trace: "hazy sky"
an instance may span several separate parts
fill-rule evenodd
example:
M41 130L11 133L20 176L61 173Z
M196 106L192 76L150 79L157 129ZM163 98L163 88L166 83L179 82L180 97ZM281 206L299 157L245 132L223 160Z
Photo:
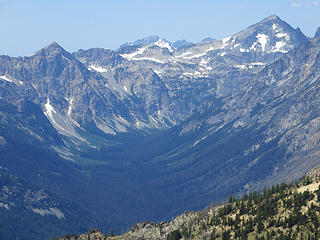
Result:
M69 51L75 51L81 48L86 49L93 47L101 47L116 49L123 43L152 35L159 35L170 41L175 41L181 39L196 42L206 37L222 38L240 31L270 15L276 14L295 28L299 27L308 36L313 36L316 30L320 25L320 0L178 0L0 0L0 54L15 56L23 56L28 55L52 42L56 41Z

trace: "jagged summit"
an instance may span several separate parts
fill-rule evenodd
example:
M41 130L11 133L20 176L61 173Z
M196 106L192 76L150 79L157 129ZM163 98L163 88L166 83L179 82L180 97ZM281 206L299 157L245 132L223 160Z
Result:
M294 30L289 24L284 21L279 17L276 15L272 15L263 19L257 23L250 26L242 31L241 32L249 30L257 30L257 28L262 28L266 29L267 28L271 28L272 30L276 30L275 28L275 24L280 26L280 27L292 30Z
M29 57L35 56L36 55L41 54L45 52L49 53L50 52L55 52L55 53L67 51L64 48L55 41L51 43L44 47L39 50L36 51L29 55Z
M138 45L142 44L142 45L155 43L156 42L160 40L162 38L159 36L155 35L151 35L151 36L141 39L139 39L133 42L134 45Z
M56 41L53 41L53 42L46 46L47 47L53 47L62 48L60 44Z
M173 44L164 38L161 37L156 35L154 35L141 39L139 39L133 42L122 44L119 49L121 51L124 49L132 47L135 48L135 47L150 46L157 46L160 48L164 48L168 49L169 52L173 52L174 46L173 48ZM179 46L179 41L178 44Z
M42 49L42 50L49 51L61 51L59 52L63 51L66 51L62 46L55 41L51 43Z
M299 46L308 40L306 36L301 32L299 28L295 29L276 15L272 15L255 24L232 36L236 44L240 44L241 48L245 50L242 51L260 51L269 53L276 52L287 52L295 46Z
M146 45L154 43L160 40L161 39L163 39L159 36L155 35L151 35L151 36L136 40L132 42L127 42L121 45L120 48L121 48L129 46Z
M45 47L34 53L32 56L34 55L38 55L39 54L43 55L47 57L51 56L60 55L65 58L70 60L75 58L73 56L73 55L66 50L59 44L55 41Z

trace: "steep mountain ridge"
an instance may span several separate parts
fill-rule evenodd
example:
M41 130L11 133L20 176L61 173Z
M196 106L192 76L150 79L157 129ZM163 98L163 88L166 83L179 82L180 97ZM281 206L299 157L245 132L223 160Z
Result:
M277 17L271 16L241 32L224 39L201 43L179 49L172 48L172 44L156 35L123 46L114 52L103 49L97 49L81 50L74 54L89 70L98 72L106 78L106 83L111 91L116 95L129 101L128 109L135 105L140 104L138 109L144 109L144 113L132 114L138 110L130 110L131 119L126 116L120 115L121 119L130 122L125 124L117 119L111 119L121 124L123 128L112 129L116 132L132 127L137 128L167 128L177 124L186 119L206 101L206 97L214 94L225 96L242 84L238 78L229 78L226 83L224 76L230 72L235 73L239 70L240 74L259 71L267 64L278 58L284 53L300 45L308 39L298 29L294 29ZM263 35L267 37L263 45L257 36ZM138 121L137 115L144 117ZM247 47L240 44L247 44L251 42ZM142 90L147 88L147 91Z
M104 239L128 239L132 240L137 239L150 239L154 240L167 239L260 239L317 239L319 235L319 200L320 196L319 171L319 167L311 171L300 181L293 182L289 184L283 183L275 185L270 188L253 192L238 199L231 195L229 197L229 202L217 206L213 204L198 212L186 212L170 221L157 223L151 222L145 222L137 224L131 228L128 232L118 236L110 236L102 234L99 230L94 229L87 233L79 235L74 234L58 238L59 240Z
M182 169L181 176L192 169L192 174L187 174L193 181L208 178L212 184L212 190L222 193L227 185L237 186L239 184L243 186L244 190L257 187L254 183L261 181L265 184L265 177L269 176L267 182L272 183L291 180L305 173L305 171L317 165L317 156L318 142L317 138L318 120L317 110L319 105L317 96L319 76L319 40L316 39L298 49L294 50L267 67L255 76L255 81L249 81L234 94L211 106L199 116L195 116L183 124L179 126L174 134L185 136L188 142L183 149L179 148L173 149L170 155L164 155L161 161L174 165L179 163ZM229 169L223 174L219 173L220 169ZM224 184L218 176L228 179ZM211 172L201 172L202 169L211 169ZM207 186L203 186L207 194L210 192Z
M293 29L290 25L283 21L276 15L273 15L264 19L260 22L256 24L251 26L244 30L230 37L235 40L230 41L236 44L233 47L240 44L240 51L244 51L243 49L250 49L245 51L253 50L256 51L261 51L266 53L277 52L287 52L292 49L292 46L299 45L307 41L307 37L303 34L299 28Z
M176 62L182 64L190 64L207 65L209 59L209 66L213 65L214 57L224 56L229 54L234 55L244 55L247 62L250 57L255 59L251 62L259 60L258 54L252 55L254 53L261 53L270 54L269 61L276 58L273 53L280 52L285 53L307 41L307 39L299 29L294 29L278 17L273 15L250 27L238 33L221 40L216 40L201 42L179 50L170 48L170 55L168 52L154 51L158 49L155 41L161 41L160 36L154 39L151 37L154 41L139 41L139 44L132 43L130 48L122 47L117 51L125 58L132 61L146 61L153 62L156 67L165 64L173 64ZM238 65L242 64L240 59L232 59L237 61ZM199 77L203 71L197 69ZM268 60L267 56L263 56L264 60ZM196 77L197 73L190 76ZM169 47L171 43L166 42ZM212 69L207 69L209 73ZM237 66L236 61L233 65ZM243 54L245 53L251 53L251 54Z

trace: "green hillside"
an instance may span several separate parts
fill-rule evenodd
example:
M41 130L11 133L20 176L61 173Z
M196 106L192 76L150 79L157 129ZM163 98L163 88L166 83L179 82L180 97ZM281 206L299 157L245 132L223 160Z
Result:
M149 222L137 224L127 233L117 236L109 236L101 234L98 230L93 230L89 233L78 236L72 235L59 238L59 240L74 239L80 240L85 239L113 239L117 240L132 239L166 239L170 240L179 239L285 239L319 239L320 235L320 178L317 169L312 171L298 182L293 182L289 184L284 183L247 194L238 199L232 196L229 197L228 202L217 206L213 205L201 211L197 212L187 212L168 222L155 223Z

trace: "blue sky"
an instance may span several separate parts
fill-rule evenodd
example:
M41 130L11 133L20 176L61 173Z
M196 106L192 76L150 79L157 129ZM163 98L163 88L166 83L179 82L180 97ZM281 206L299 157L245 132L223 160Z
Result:
M206 37L222 38L240 31L270 15L275 14L294 27L299 27L308 36L313 36L316 30L320 25L320 0L223 0L95 0L0 0L0 54L15 56L23 56L28 55L52 42L56 41L69 51L75 51L81 48L86 49L93 47L101 47L116 49L123 43L152 35L159 35L170 41L175 41L181 39L196 42Z

